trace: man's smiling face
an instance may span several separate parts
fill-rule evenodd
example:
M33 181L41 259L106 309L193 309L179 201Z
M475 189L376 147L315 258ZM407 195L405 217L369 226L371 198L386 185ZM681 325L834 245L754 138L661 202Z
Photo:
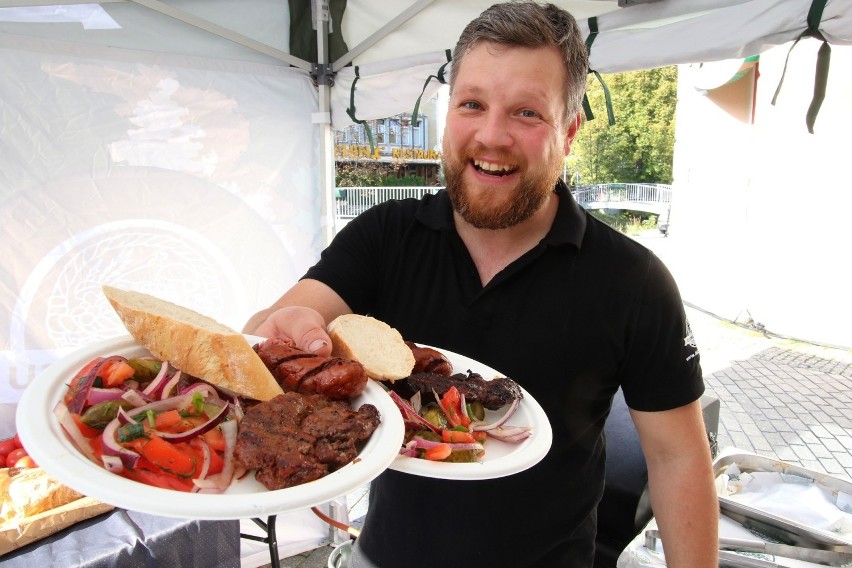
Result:
M455 209L464 220L477 228L500 229L513 226L526 220L544 204L551 193L561 170L563 157L568 152L577 124L566 117L565 90L565 72L559 51L554 47L531 48L511 47L483 41L466 53L452 88L443 145L444 167L448 192Z

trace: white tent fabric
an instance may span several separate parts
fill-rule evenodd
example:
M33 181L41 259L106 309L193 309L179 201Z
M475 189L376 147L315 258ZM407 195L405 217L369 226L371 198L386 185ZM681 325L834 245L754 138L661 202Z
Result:
M102 283L143 290L181 303L239 329L256 306L271 302L315 260L322 246L320 199L316 191L319 158L311 116L317 109L317 94L305 72L283 66L92 46L67 41L0 34L0 168L0 238L4 257L0 275L0 403L15 403L26 385L40 370L71 350L103 338L127 333L99 291Z
M378 118L411 110L428 77L437 73L465 23L491 4L491 0L348 0L338 27L350 51L330 58L324 42L318 42L318 62L290 54L290 6L315 8L319 39L339 5L336 0L295 3L284 0L110 0L98 3L65 0L52 7L28 0L0 0L0 229L4 262L0 270L0 402L13 403L39 370L69 350L122 330L96 287L103 282L144 289L209 314L238 329L257 307L267 304L315 259L331 233L332 169L330 128L347 125L356 65L360 76L353 92L356 119ZM554 0L576 14L584 31L596 16L597 34L591 48L591 67L602 73L753 55L798 38L806 29L811 0L660 0L643 3L608 0ZM827 0L818 30L833 44L852 44L852 0ZM310 72L316 62L336 73L333 86L314 85ZM433 79L424 97L439 87Z

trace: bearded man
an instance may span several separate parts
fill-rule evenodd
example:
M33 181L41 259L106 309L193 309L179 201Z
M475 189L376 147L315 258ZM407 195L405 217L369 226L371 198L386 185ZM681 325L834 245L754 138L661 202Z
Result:
M592 567L597 505L603 491L605 448L603 427L617 389L621 387L638 432L648 467L652 505L664 542L668 567L717 567L717 513L710 454L698 400L705 386L678 290L668 270L651 252L596 220L580 208L558 176L578 129L589 61L575 18L557 7L528 1L493 5L465 28L454 51L443 153L446 190L424 198L385 202L356 217L338 234L313 268L272 306L251 317L244 331L267 337L290 337L303 349L326 355L331 349L325 323L344 313L368 314L397 328L405 339L466 355L515 379L542 405L553 428L553 445L542 461L511 476L474 481L430 478L389 470L372 482L367 518L349 567Z

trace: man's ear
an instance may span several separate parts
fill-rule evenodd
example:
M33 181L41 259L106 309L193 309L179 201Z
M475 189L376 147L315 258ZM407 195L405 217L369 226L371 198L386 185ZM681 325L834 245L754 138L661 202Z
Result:
M569 155L572 143L577 134L582 123L582 115L578 111L573 118L568 119L565 135L564 148L564 155Z

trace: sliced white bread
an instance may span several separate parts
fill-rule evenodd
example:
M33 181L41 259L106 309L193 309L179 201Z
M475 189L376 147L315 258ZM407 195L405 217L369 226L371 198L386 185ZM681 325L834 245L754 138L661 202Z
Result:
M141 292L123 290L104 285L103 291L131 335L154 356L169 363L183 372L208 382L228 392L264 402L284 392L243 335L225 325L189 309Z
M392 382L410 375L416 361L411 350L405 343L400 333L386 323L372 317L355 314L346 314L338 317L329 324L327 329L333 345L332 356L359 361L365 368L368 377L376 380Z

